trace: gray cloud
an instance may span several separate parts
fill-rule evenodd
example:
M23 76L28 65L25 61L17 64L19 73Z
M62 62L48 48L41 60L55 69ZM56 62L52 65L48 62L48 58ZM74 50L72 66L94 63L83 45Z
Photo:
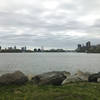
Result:
M96 0L77 0L77 3L73 0L43 0L45 1L39 0L28 0L30 1L24 0L1 0L0 7L0 41L1 45L19 45L17 46L27 45L31 47L39 47L43 44L45 47L70 48L68 49L75 48L78 43L82 43L87 41L90 40L94 42L95 44L100 42L100 16L100 1Z

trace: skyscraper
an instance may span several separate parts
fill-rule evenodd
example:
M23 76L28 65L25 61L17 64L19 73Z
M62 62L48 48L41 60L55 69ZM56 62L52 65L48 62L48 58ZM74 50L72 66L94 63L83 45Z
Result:
M91 47L91 42L89 40L86 44L86 47L89 48Z
M0 52L2 48L0 45Z

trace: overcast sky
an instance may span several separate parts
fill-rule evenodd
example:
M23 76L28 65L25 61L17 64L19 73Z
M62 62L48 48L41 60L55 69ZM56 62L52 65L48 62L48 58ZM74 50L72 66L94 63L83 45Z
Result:
M100 43L100 0L0 0L0 45L5 46L13 46L15 45L20 46L37 47L43 46L47 48L61 48L72 49L76 48L77 44L79 43L83 43L89 40L90 41L94 44L96 44Z

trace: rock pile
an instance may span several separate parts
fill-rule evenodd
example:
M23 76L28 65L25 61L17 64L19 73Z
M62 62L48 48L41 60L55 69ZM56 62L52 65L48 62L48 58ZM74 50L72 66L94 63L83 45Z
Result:
M0 77L0 84L7 85L12 84L16 84L20 85L18 84L23 84L27 82L27 81L31 81L33 84L40 85L62 85L74 82L100 82L100 72L98 73L91 74L91 73L86 72L78 71L76 74L72 75L68 72L64 71L54 71L41 74L34 76L33 77L28 79L28 76L25 76L24 73L20 72L21 71L17 71L13 73L8 73L1 76Z

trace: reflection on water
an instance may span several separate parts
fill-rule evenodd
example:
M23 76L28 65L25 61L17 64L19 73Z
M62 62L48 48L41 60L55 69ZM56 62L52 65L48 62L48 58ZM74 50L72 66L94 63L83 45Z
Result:
M1 53L0 56L0 74L6 73L8 72L12 72L16 70L20 70L27 74L37 74L50 71L55 71L53 70L60 71L64 70L68 71L72 73L74 73L78 70L93 72L96 72L100 71L100 54L93 54L77 53L8 53L10 54L6 53Z

